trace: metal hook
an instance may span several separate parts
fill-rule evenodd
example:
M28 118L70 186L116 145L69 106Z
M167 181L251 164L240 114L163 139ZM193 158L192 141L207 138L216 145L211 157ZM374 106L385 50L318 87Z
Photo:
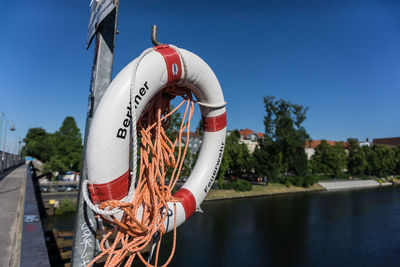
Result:
M157 38L157 26L155 25L152 26L151 39L154 46L157 46L164 45L158 41Z

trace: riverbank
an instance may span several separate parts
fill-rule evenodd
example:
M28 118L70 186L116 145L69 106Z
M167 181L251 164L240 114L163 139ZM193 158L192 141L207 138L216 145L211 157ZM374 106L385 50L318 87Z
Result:
M253 185L251 191L240 192L233 190L229 190L211 189L204 201L222 200L226 199L245 198L251 197L264 196L284 194L304 192L319 191L324 191L324 188L318 184L314 184L313 186L307 187L301 187L291 186L287 187L286 185L278 183L269 183L268 186L258 185Z
M372 179L368 179L370 180L358 180L332 181L320 181L319 184L327 190L343 190L354 189L367 188L378 187L387 185L391 185L393 184L389 183L382 184Z

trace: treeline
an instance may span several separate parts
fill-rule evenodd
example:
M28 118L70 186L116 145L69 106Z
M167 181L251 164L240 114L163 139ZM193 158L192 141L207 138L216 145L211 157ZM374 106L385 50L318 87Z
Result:
M380 145L370 146L359 146L357 139L348 139L347 143L339 142L334 145L330 145L325 141L315 148L315 153L309 161L305 151L305 144L310 138L303 125L308 108L281 99L277 100L271 96L266 96L264 100L266 114L264 118L265 134L263 138L259 139L259 144L255 149L253 153L249 153L246 145L240 142L240 136L237 130L232 132L227 136L224 156L219 173L219 178L240 177L267 177L269 181L278 182L300 186L308 186L320 179L333 178L345 178L351 176L379 176L400 175L400 147L390 148Z
M309 136L302 125L305 119L308 108L282 100L277 100L272 96L266 96L264 100L266 115L264 118L265 136L259 140L259 145L255 148L254 152L250 154L245 144L240 143L240 136L238 131L233 131L227 137L224 155L219 174L220 179L235 176L239 177L266 176L271 181L283 181L287 176L300 177L308 175L308 161L304 149L304 145Z
M25 144L24 151L25 155L33 157L43 162L44 162L43 171L47 172L47 171L63 173L70 170L73 171L80 171L81 167L82 149L83 150L81 133L73 117L66 117L58 131L54 133L48 133L42 128L30 128L24 140Z
M367 146L359 146L356 139L348 139L349 146L348 150L347 165L348 173L355 175L363 175L385 177L393 175L400 175L400 146L390 148L386 146L382 145L375 145L371 147Z

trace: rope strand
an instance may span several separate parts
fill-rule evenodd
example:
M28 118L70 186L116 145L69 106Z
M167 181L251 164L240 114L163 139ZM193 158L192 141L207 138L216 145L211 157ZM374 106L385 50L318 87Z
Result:
M105 266L120 266L126 258L125 266L130 266L137 256L142 263L149 267L158 266L167 266L171 261L176 247L176 204L179 200L174 198L172 192L182 170L189 140L190 123L194 109L194 100L189 89L180 87L170 87L157 94L150 102L137 123L138 131L141 137L139 175L136 186L136 190L129 202L125 202L117 200L109 200L102 203L98 207L101 218L115 227L105 235L100 243L101 252L90 262L88 266L92 265L99 259L107 255ZM159 256L162 237L165 233L164 222L168 215L168 202L174 203L174 219L173 244L169 257L163 265L159 265ZM177 135L173 142L165 131L170 124L170 117L181 107L185 108ZM142 250L147 247L158 233L159 240L156 246L156 251L153 265L145 260L142 254ZM184 100L174 109L170 112L170 100L162 95L166 94L173 96L181 96ZM123 211L122 219L118 220L115 216L115 211ZM136 133L136 122L133 126L132 133ZM172 170L171 176L167 178L167 171ZM134 168L133 173L136 174L136 164L132 164ZM133 151L137 145L133 141ZM135 155L132 160L137 161ZM109 242L110 246L104 246Z

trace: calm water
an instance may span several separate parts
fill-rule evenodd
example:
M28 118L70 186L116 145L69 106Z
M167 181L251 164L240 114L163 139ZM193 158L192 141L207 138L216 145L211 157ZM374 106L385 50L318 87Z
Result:
M336 192L329 192L223 201L203 203L204 215L196 214L186 223L177 230L177 251L170 266L400 266L400 187ZM160 256L165 259L169 254L172 236L168 235ZM59 221L68 222L68 218ZM58 224L56 219L54 226Z

